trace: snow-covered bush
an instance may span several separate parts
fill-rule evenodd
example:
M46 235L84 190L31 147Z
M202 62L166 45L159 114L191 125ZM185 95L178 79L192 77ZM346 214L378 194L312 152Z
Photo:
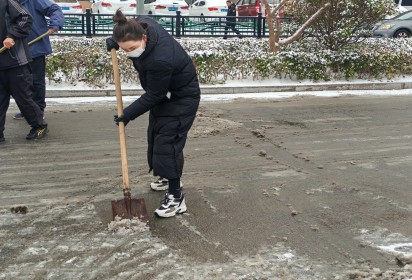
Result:
M210 39L206 40L194 39L180 39L180 44L188 51L197 69L200 81L207 84L222 83L229 79L249 79L260 80L274 77L300 80L307 79L315 81L322 81L359 78L364 79L371 79L390 78L401 75L412 75L412 65L409 60L412 55L412 39L369 39L337 51L325 48L317 41L296 42L275 53L268 53L268 39L250 39L234 40ZM109 83L113 83L113 74L110 53L106 51L103 39L67 38L52 41L54 53L47 57L47 76L49 81L62 82L75 84L79 81L83 81L89 85L100 87ZM138 83L137 73L123 51L118 51L121 79L125 83Z
M394 0L292 0L288 8L289 13L293 14L293 22L301 25L312 15L326 3L330 3L329 7L326 11L306 33L310 37L315 39L325 47L332 50L337 50L348 44L356 42L363 38L365 34L372 28L374 24L388 15L394 14L396 5Z
M101 38L94 39L74 38L63 38L52 41L53 54L47 57L47 61L46 74L49 81L70 83L75 84L80 81L83 81L90 85L99 87L107 83L113 83L113 73L110 53L106 51L105 41ZM124 53L118 51L118 56L120 68L120 74L124 82L132 82L138 80L136 72Z

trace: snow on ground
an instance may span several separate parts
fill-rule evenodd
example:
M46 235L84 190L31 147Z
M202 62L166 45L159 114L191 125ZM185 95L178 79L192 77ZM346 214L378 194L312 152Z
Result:
M118 265L121 271L115 279L136 279L161 267L167 267L171 269L160 270L155 279L334 279L353 279L357 277L368 279L394 279L392 270L383 272L378 269L367 267L356 269L340 266L331 267L330 264L309 260L296 254L293 250L281 244L275 247L260 248L257 253L251 256L230 256L230 261L224 264L207 263L194 263L186 261L179 251L170 248L145 227L137 222L125 225L118 221L108 225L105 231L101 231L90 237L90 243L87 248L80 243L78 236L67 233L67 228L62 224L49 229L53 233L59 236L58 241L53 240L39 239L17 257L19 267L9 266L0 271L0 279L29 279L34 276L52 279L98 279L109 273ZM412 236L404 236L386 229L359 229L358 241L364 246L375 248L383 253L396 256L401 265L396 279L412 279ZM229 101L241 98L262 99L277 99L301 96L311 96L334 97L345 95L385 95L396 96L412 94L412 88L403 90L321 91L235 94L224 94L202 95L202 102ZM25 239L37 234L44 220L30 212L26 215L16 215L4 210L0 211L0 225L11 227L26 222L25 216L36 218L24 230L17 233L16 239ZM65 218L72 227L79 228L85 224L98 229L102 228L94 218L96 214L94 207L90 205ZM58 106L62 104L100 104L115 103L115 97L72 97L68 98L47 98L49 107ZM138 255L145 257L148 261L137 267L128 267ZM244 84L250 86L267 85L268 81L251 82L245 80ZM124 103L135 101L137 96L123 96ZM11 233L6 228L0 231L0 239ZM45 219L52 217L46 208L43 214ZM134 232L134 236L125 238L130 230ZM100 267L93 267L97 259ZM34 262L35 257L43 260L40 262ZM54 207L53 215L60 210ZM239 87L243 82L235 81ZM60 212L66 211L63 206ZM8 246L19 246L15 243ZM60 84L59 89L65 88ZM412 81L409 77L406 81Z
M403 90L358 90L324 91L288 92L277 92L255 93L231 94L210 94L202 95L201 100L205 102L228 101L240 99L277 99L301 96L337 97L347 95L368 96L366 95L385 96L400 96L412 94L412 89L405 89ZM116 102L116 97L111 96L107 97L77 97L55 98L47 98L47 103L51 106L61 104L74 104L91 103L95 104L98 103L112 103ZM123 96L122 98L124 103L129 103L137 99L137 96Z
M412 94L412 89L405 89L401 90L349 90L315 91L268 92L231 94L202 94L202 102L213 101L228 101L242 98L251 99L275 99L288 98L296 96L310 96L335 97L345 95L378 95L383 96L387 95L391 96ZM356 84L379 83L387 84L396 83L408 83L412 82L412 76L394 78L390 80L385 79L381 80L373 80L367 81L358 79L349 81L345 80L341 80L325 82L314 82L306 80L301 81L297 81L290 79L282 79L274 78L263 80L253 80L249 79L237 80L228 80L223 84L205 85L201 85L202 88L215 87L220 87L223 89L227 87L246 87L255 88L265 86L285 86L298 85L303 86L318 85L344 84L351 85ZM47 99L49 105L60 104L95 103L110 103L115 102L115 96L108 97L86 97L50 98ZM76 90L80 92L83 90L89 90L98 91L98 88L92 88L86 85L82 81L75 85L50 83L47 87L48 90ZM141 89L140 84L122 84L121 87L128 90ZM123 102L127 103L131 102L137 98L136 96L123 96ZM99 90L114 90L114 84L108 84L105 88Z

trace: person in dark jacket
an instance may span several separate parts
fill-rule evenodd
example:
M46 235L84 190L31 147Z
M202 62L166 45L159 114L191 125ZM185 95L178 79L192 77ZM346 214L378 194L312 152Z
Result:
M114 117L116 123L122 122L126 125L130 121L140 116L146 112L150 111L147 134L148 146L148 163L155 176L160 176L159 181L166 179L166 185L151 183L152 190L168 190L159 208L154 211L159 217L172 217L187 210L184 194L181 189L180 179L182 175L184 160L183 151L189 130L194 122L200 99L200 90L196 70L190 57L178 42L162 27L148 16L139 16L134 19L127 19L119 9L113 18L115 25L113 32L113 37L106 40L108 50L121 48L126 52L138 73L140 81L145 93L125 109L123 115Z
M64 24L64 15L60 7L55 3L49 0L21 0L20 3L24 5L31 14L33 18L32 30L28 37L28 41L32 41L34 39L47 32L52 34L62 29ZM44 115L46 105L46 83L45 79L46 73L46 55L52 54L52 50L50 42L49 36L45 36L40 40L31 45L29 49L33 60L30 64L32 70L34 87L33 99L40 108ZM24 115L22 113L18 113L13 118L19 120L24 119ZM50 19L46 22L46 17Z
M223 39L227 39L227 34L229 29L230 29L237 34L239 38L242 38L240 32L235 28L236 24L236 5L232 1L228 0L226 2L226 4L228 8L226 20L226 25Z
M33 100L31 96L32 95L33 81L32 74L29 65L31 59L26 38L30 34L32 23L32 18L29 12L16 0L0 0L0 40L3 50L0 54L0 142L4 142L4 134L6 115L10 101L11 94L20 110L27 116L26 120L30 124L32 128L26 139L30 140L43 138L48 133L47 126L43 120L41 110Z

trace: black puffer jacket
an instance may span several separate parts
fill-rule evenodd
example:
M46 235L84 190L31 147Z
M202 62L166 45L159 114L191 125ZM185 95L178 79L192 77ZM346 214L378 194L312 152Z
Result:
M134 66L138 72L140 81L145 93L124 110L124 115L130 119L134 119L150 110L148 133L148 161L150 168L154 170L154 175L158 175L168 179L173 179L181 177L183 166L183 150L189 130L195 118L200 99L200 90L196 70L191 59L179 43L157 23L149 17L139 15L137 19L146 30L148 38L145 50L139 58L131 58Z
M3 41L8 37L13 38L16 44L11 48L0 53L0 70L3 70L24 65L31 61L31 59L26 38L30 34L32 23L32 18L29 12L16 0L0 0L0 47L3 47Z
M195 67L191 59L179 43L166 31L157 23L149 17L141 16L136 19L147 26L147 33L148 39L144 53L139 58L131 58L134 66L138 72L140 81L145 93L127 108L123 112L128 118L133 119L150 110L155 117L160 117L171 116L175 117L195 114L200 97L200 90ZM170 100L166 95L170 91Z

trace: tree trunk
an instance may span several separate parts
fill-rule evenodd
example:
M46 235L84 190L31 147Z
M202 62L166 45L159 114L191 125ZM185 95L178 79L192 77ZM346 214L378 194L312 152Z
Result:
M280 41L281 23L281 19L278 14L279 11L284 5L288 0L282 0L276 8L271 11L267 0L262 0L263 3L267 12L267 16L266 18L268 26L269 32L269 52L275 52L279 51L281 47L291 43L298 40L302 35L305 29L311 26L324 12L330 5L330 3L327 3L308 19L293 35L289 37L284 40Z
M267 0L262 0L268 15L267 14L266 20L268 25L269 33L269 48L270 52L274 52L275 50L275 40L274 31L274 27L272 23L273 18L272 17L270 11L270 7ZM263 17L266 15L262 15Z

